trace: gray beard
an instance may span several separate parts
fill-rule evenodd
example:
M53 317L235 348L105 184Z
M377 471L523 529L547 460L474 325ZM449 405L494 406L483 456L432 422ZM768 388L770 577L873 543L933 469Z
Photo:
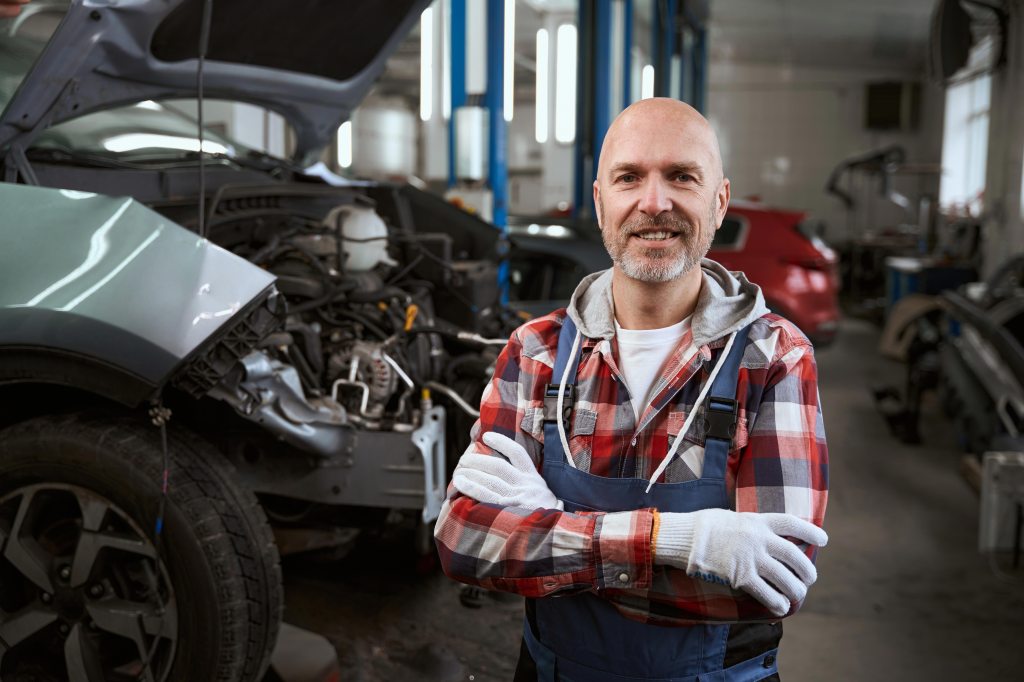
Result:
M659 283L675 280L697 267L710 248L715 230L709 230L706 235L701 233L699 227L686 222L671 214L662 214L654 218L646 217L622 224L614 241L602 229L602 238L605 246L614 263L629 277L642 282ZM626 250L627 236L640 229L653 227L670 227L680 233L684 249L677 255L667 254L660 250L646 250L635 257ZM714 225L714 207L709 211L708 224ZM603 201L599 207L602 225L604 223Z

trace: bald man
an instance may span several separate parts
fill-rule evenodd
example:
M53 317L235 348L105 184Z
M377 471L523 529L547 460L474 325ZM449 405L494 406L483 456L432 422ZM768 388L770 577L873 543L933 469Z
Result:
M470 447L459 462L434 532L442 564L448 576L465 583L526 596L526 615L515 680L737 682L776 680L781 618L796 612L816 578L813 553L828 540L822 526L827 496L827 455L812 346L795 326L767 309L757 285L704 257L727 210L730 194L714 130L698 112L677 100L647 98L623 111L606 133L593 190L599 226L614 267L582 279L567 308L528 322L512 334L483 396Z

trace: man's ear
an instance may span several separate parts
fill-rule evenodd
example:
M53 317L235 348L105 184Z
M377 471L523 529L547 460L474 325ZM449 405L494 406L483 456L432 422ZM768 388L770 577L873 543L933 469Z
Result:
M724 178L717 192L716 205L716 229L721 226L728 208L731 194L730 182L728 178Z
M601 227L600 192L599 184L596 179L593 184L593 192L594 214L596 216L599 230Z

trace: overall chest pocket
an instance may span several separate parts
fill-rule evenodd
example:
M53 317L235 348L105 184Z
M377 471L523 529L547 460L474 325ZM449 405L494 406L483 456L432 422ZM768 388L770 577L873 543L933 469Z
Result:
M704 407L701 407L689 429L681 436L683 440L676 452L676 456L667 468L664 480L668 482L678 482L700 478L703 470L705 435ZM670 412L667 418L667 445L669 452L679 437L689 413L681 410ZM741 415L737 417L736 431L730 447L730 453L734 453L745 447L748 441L748 432L745 416Z

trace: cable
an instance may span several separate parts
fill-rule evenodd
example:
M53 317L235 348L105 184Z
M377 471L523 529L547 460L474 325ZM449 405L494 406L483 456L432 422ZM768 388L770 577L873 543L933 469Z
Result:
M168 439L166 425L171 416L171 410L163 406L162 399L158 397L149 411L149 415L153 424L160 429L162 453L161 493L158 502L157 514L154 527L154 549L157 574L160 574L162 541L166 504L169 487L169 471L170 465ZM147 672L152 676L151 662L161 638L157 633L151 643L136 679L140 681ZM162 632L165 609L159 593L159 580L147 571L147 576L150 580L150 587L156 601L158 614L161 622L157 632Z

